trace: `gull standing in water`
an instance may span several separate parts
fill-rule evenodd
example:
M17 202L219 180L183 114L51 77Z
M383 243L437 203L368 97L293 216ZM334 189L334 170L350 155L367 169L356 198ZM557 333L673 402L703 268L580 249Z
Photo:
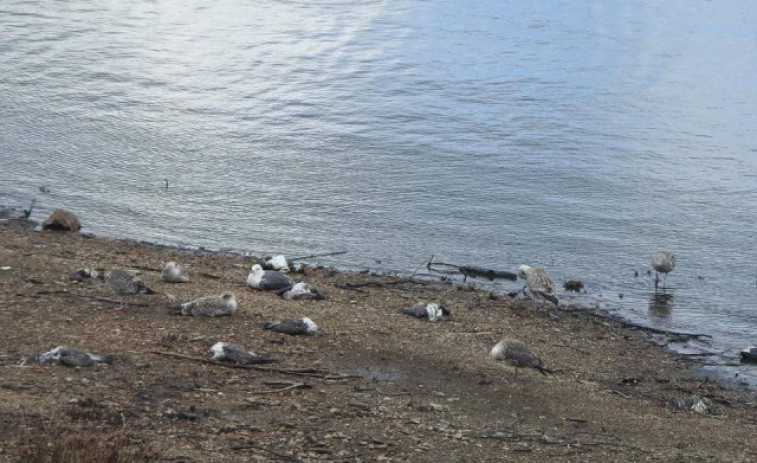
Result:
M290 289L294 284L293 280L284 274L279 272L270 270L266 271L258 264L251 266L251 270L246 280L248 285L253 288L262 290L283 291Z
M664 278L663 287L666 287L666 282L667 274L675 268L676 262L676 257L673 252L666 250L660 250L653 255L651 259L651 265L655 271L655 289L657 289L659 284L659 273L664 273Z
M552 279L545 269L541 268L534 268L527 265L521 265L518 269L517 273L520 278L526 280L526 286L523 291L527 288L530 292L529 296L536 301L541 301L546 300L556 305L560 305L555 294L555 287Z

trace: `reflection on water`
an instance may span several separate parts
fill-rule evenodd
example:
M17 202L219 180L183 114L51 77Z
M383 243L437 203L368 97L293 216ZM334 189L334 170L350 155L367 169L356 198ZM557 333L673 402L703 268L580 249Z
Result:
M673 296L671 293L659 292L655 292L650 297L648 309L648 316L653 325L660 322L666 324L671 321L673 305Z

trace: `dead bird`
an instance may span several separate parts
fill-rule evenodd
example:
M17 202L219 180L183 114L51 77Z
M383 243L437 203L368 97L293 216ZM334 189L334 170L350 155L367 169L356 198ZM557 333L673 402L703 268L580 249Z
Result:
M285 273L289 272L291 269L289 260L283 255L278 255L274 256L265 256L263 259L263 265L264 269L269 270L279 271Z
M78 367L85 367L94 366L100 363L112 363L113 360L109 357L96 355L86 351L64 346L59 346L49 351L42 353L36 355L36 361L41 364L48 363L59 363L67 366Z
M284 291L289 289L294 285L294 281L287 276L279 272L271 270L265 270L258 264L253 265L246 281L249 286L253 288L263 290Z
M217 342L209 350L214 353L210 360L216 361L220 361L239 364L242 365L251 364L272 363L274 360L254 353L247 350L239 344L224 342Z
M504 361L516 368L516 376L519 368L532 368L537 370L544 375L551 372L538 356L531 351L526 344L521 341L512 339L506 339L497 343L491 350L491 356L494 361Z
M304 317L297 319L292 319L276 322L268 322L263 325L263 329L270 330L291 335L311 335L316 333L318 329L317 325L308 317Z
M709 414L714 411L712 401L706 398L703 398L697 395L691 395L693 396L674 398L668 403L670 407L676 410L701 414Z
M447 306L443 304L420 302L408 308L403 308L399 309L400 313L413 316L419 318L426 319L431 322L445 321L451 316L451 312Z
M126 270L120 269L115 269L104 273L104 279L117 295L142 294L155 294L156 292L150 288L136 275Z
M104 279L106 272L102 269L79 268L81 269L74 269L69 272L69 279L73 281L81 281L86 280L91 278L100 279Z
M237 308L237 303L233 292L226 291L219 295L206 296L171 308L176 315L195 316L214 317L225 316L229 316L234 314Z
M527 265L521 265L518 269L517 273L520 278L526 280L526 286L523 291L525 295L528 288L529 294L526 294L535 301L539 302L545 300L549 301L557 306L559 303L555 293L555 288L553 280L546 270L542 268L534 268Z
M326 298L325 294L321 289L304 282L298 282L290 288L279 293L282 298L286 300L301 300L305 299L316 300L322 300Z
M182 283L189 282L189 277L187 273L185 268L173 261L170 261L165 264L162 269L161 274L161 281L165 282L174 283Z

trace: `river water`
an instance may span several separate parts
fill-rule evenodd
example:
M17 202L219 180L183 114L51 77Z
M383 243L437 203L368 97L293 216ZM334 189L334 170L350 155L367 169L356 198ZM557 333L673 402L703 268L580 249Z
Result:
M203 1L5 1L0 4L0 204L25 206L36 195L34 218L41 220L56 206L77 212L87 233L165 243L298 255L346 250L346 254L320 261L344 268L412 272L433 254L439 260L512 271L522 262L547 267L557 282L580 278L589 292L580 298L559 294L566 301L587 300L658 328L713 333L713 350L727 352L720 362L737 359L737 350L757 342L757 251L755 247L757 172L757 3L750 0L593 1L543 2L423 0ZM651 254L665 248L676 251L679 266L669 276L664 298L657 296L647 271ZM746 381L757 381L755 367L735 367L728 373ZM493 288L513 292L519 285L504 281Z

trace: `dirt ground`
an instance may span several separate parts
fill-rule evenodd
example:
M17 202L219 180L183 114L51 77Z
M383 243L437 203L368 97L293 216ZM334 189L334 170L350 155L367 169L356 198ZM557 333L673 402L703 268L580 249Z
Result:
M757 394L732 390L694 377L691 362L666 352L651 341L651 334L580 309L543 307L467 287L313 268L295 278L321 287L328 295L324 301L285 301L273 293L249 289L244 282L253 259L180 250L65 233L0 229L0 402L0 461L17 462L27 446L48 442L55 429L91 433L104 439L125 435L127 447L149 447L158 461L191 462L290 461L397 462L518 462L757 461ZM69 281L69 270L82 267L135 269L158 294L120 297L102 283ZM240 308L234 316L210 319L176 316L168 309L177 303L226 290L234 291ZM555 372L545 376L534 370L515 370L490 358L491 346L505 337L524 340ZM114 364L81 369L23 360L62 344L116 357ZM209 362L209 347L217 341L235 342L278 361L255 369L234 368ZM307 315L319 325L320 335L293 337L261 329L263 322ZM450 322L432 323L396 312L419 301L446 303L453 310ZM681 412L669 406L670 399L695 395L711 399L714 409L707 414ZM187 265L192 281L184 284L160 283L158 269L170 259Z

